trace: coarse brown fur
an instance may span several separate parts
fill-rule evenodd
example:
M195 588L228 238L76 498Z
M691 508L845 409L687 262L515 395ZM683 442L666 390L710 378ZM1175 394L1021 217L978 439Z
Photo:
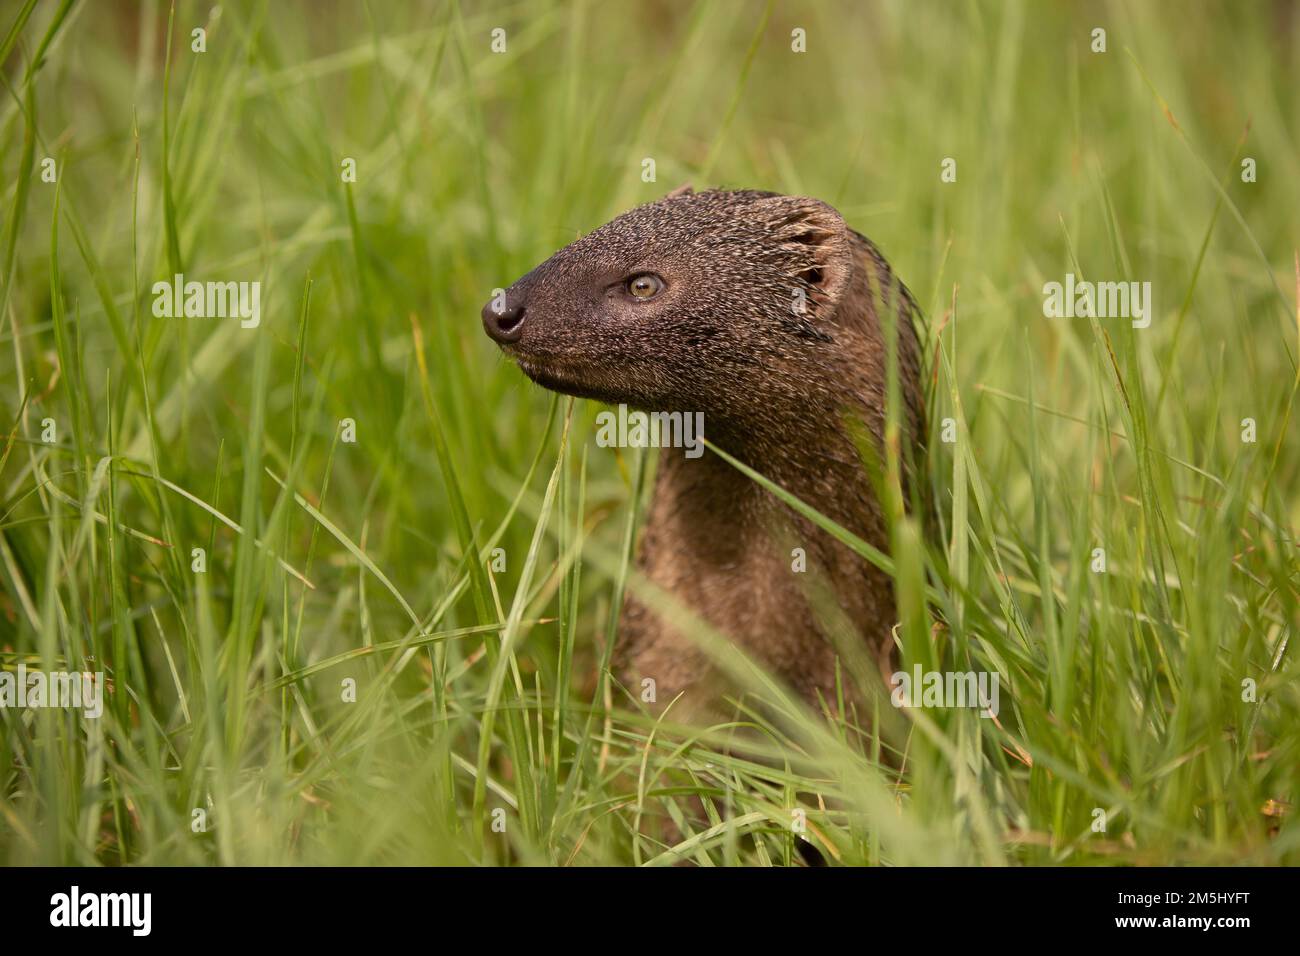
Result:
M534 381L554 390L649 411L703 412L706 438L881 551L887 548L886 524L852 427L859 422L878 451L883 445L888 374L887 327L896 326L903 443L917 460L924 429L920 352L912 321L919 311L878 250L822 201L760 191L680 191L632 210L554 254L483 309L488 332ZM715 454L689 459L677 448L660 452L655 488L637 564L644 576L712 624L810 701L836 697L836 658L857 649L883 667L891 659L896 614L891 580ZM653 677L661 703L684 691L704 710L720 690L707 654L665 622L655 608L630 594L622 612L616 656L618 676L632 688ZM665 283L655 297L640 302L627 291L628 278L648 272ZM792 571L793 548L805 549L808 574Z

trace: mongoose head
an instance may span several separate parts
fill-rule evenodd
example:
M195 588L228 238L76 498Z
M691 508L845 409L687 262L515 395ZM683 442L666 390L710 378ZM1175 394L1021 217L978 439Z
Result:
M754 191L681 191L633 209L559 251L496 296L481 311L486 332L537 383L559 392L651 410L703 411L715 420L749 419L778 400L807 401L838 333L837 311L850 286L855 266L851 232L835 209L818 200Z

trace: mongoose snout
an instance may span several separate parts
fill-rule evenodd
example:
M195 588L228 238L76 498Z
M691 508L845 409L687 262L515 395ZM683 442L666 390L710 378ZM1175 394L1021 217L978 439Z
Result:
M911 321L918 308L877 249L823 201L756 191L680 191L632 210L564 248L493 298L482 311L485 330L533 381L556 391L653 412L701 412L706 438L875 546L887 547L886 526L853 435L855 423L880 445L884 429L890 340L895 341L908 457L916 459L924 422L918 345ZM879 663L891 655L895 614L891 580L715 455L690 460L671 448L660 455L655 491L638 557L641 572L731 638L810 700L834 695L837 656L854 647ZM621 678L639 689L652 680L658 698L711 686L709 660L688 638L676 633L647 605L630 595L623 609L616 657Z
M522 323L524 316L524 306L518 302L510 303L503 298L503 301L492 300L482 309L482 317L486 333L500 344L505 345L518 341L522 334Z

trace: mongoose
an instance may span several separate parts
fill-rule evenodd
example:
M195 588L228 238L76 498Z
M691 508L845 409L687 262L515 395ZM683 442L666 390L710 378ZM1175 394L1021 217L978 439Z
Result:
M533 381L555 391L648 411L703 412L705 438L881 550L887 547L887 529L851 423L859 422L880 448L885 425L888 365L885 315L895 315L904 440L917 450L924 424L919 348L912 320L920 311L876 247L823 201L751 190L694 192L687 187L634 209L567 246L500 293L481 312L486 331ZM855 629L857 642L883 670L892 655L895 606L891 580L712 452L691 460L678 449L661 450L652 502L636 562L642 574L702 616L812 703L836 700L836 657L822 595L831 595L831 617ZM660 703L688 690L716 693L710 659L693 641L668 626L650 606L629 593L621 615L615 659L618 676L634 692L652 677ZM808 573L796 573L793 548L804 548Z

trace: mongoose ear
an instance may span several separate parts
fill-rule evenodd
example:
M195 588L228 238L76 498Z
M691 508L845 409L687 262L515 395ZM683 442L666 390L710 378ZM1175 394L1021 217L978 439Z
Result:
M812 198L778 197L767 201L774 204L771 222L772 235L791 256L791 270L806 286L813 315L835 308L848 286L852 276L853 259L847 225L837 211L825 203Z

